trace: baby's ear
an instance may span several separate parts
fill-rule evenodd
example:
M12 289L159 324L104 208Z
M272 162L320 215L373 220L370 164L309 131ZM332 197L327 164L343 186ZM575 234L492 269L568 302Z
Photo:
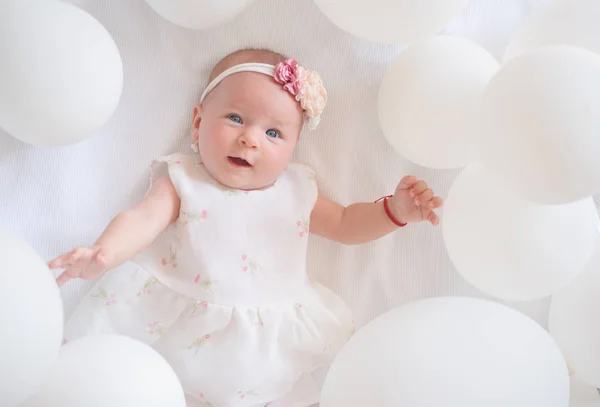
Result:
M198 104L194 106L193 110L192 131L192 140L197 142L198 138L198 133L200 125L202 112L204 107L200 104Z

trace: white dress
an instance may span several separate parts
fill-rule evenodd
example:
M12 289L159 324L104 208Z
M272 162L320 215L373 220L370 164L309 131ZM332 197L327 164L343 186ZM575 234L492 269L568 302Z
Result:
M258 191L244 191L225 188L212 178L196 155L172 154L153 163L151 180L168 173L181 200L180 217L156 241L129 262L106 273L78 305L65 327L65 340L72 340L90 333L111 332L127 335L153 346L171 365L179 376L186 394L199 403L216 407L261 406L284 397L286 407L302 407L319 401L317 387L307 383L311 372L330 363L337 352L353 333L354 327L349 310L340 298L324 287L309 280L306 273L306 255L310 215L318 196L314 174L307 166L292 163L271 188Z

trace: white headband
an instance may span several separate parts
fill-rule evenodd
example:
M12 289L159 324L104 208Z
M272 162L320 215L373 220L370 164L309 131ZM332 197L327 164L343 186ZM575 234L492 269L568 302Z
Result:
M321 114L327 102L327 93L320 77L316 72L307 70L303 67L298 65L295 59L288 59L276 66L263 63L247 63L236 65L227 69L211 81L202 94L199 102L202 103L208 94L224 79L233 74L243 72L252 72L261 73L274 78L276 82L282 84L284 89L287 91L299 101L304 112L305 122L310 129L316 128L320 120Z

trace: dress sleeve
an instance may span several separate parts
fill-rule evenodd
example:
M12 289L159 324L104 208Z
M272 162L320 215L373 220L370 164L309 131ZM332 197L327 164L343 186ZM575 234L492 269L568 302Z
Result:
M186 156L182 154L173 154L166 156L157 158L152 161L150 168L150 183L146 193L148 193L152 187L153 183L160 178L167 175L169 176L179 196L181 197L180 190L179 173L181 172L186 159Z
M318 196L318 191L316 175L313 169L305 165L297 163L290 163L289 168L291 178L298 196L297 199L301 199L302 201L307 203L310 208L314 207Z

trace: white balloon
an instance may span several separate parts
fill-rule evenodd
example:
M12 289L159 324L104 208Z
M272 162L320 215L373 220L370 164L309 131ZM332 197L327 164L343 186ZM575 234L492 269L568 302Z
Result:
M463 170L450 189L444 206L442 222L442 233L449 257L460 274L474 286L485 293L505 300L522 301L539 299L550 295L567 286L584 267L593 251L598 232L599 218L592 198L564 205L541 205L526 200L493 181L487 174L480 163L474 163Z
M457 37L439 36L433 39L415 44L400 54L384 75L379 88L378 110L380 123L387 139L397 152L406 158L422 166L441 169L461 167L475 160L477 156L475 142L472 138L473 132L468 130L473 116L473 109L491 78L499 70L499 63L489 52L471 41Z
M512 187L526 198L540 203L557 204L571 202L600 193L600 115L600 56L583 49L569 46L550 46L538 49L511 60L490 82L484 94L476 116L481 160L490 173Z
M428 37L432 37L442 30L467 4L469 0L337 0L314 0L322 12L337 26L351 34L375 42L393 44L410 44Z
M517 56L542 46L555 45L570 45L585 48L600 55L600 26L598 22L600 18L600 2L596 0L555 0L541 8L530 17L517 32L506 49L503 61L507 62Z
M185 397L180 383L175 373L170 366L155 350L139 341L124 336L103 334L88 336L69 342L61 348L58 360L40 390L20 407L45 407L49 406L72 407L130 407L134 406L155 407L185 407Z
M567 407L569 398L569 378L566 364L557 346L545 330L534 321L513 309L493 302L470 298L442 297L413 302L382 315L358 331L336 357L327 375L322 394L321 407L341 407L388 406L425 407L455 406L466 407Z
M17 406L36 391L56 360L63 336L63 309L59 290L53 277L45 263L34 250L21 240L0 230L0 257L2 261L0 268L0 325L2 329L0 333L0 404L4 407L12 407Z
M146 0L149 5L160 15L171 23L190 29L207 29L227 22L233 19L246 9L255 0L229 0L225 1L221 0Z
M110 35L100 23L82 10L66 3L52 0L0 1L0 26L3 30L0 39L0 126L15 138L34 145L65 145L78 142L87 137L104 125L112 115L118 104L122 89L123 73L119 52Z
M549 326L550 332L562 349L571 368L582 380L591 385L600 388L600 250L600 241L584 270L568 287L552 297L549 315Z
M570 377L570 402L569 407L600 407L600 394L598 389L583 382L575 375Z

